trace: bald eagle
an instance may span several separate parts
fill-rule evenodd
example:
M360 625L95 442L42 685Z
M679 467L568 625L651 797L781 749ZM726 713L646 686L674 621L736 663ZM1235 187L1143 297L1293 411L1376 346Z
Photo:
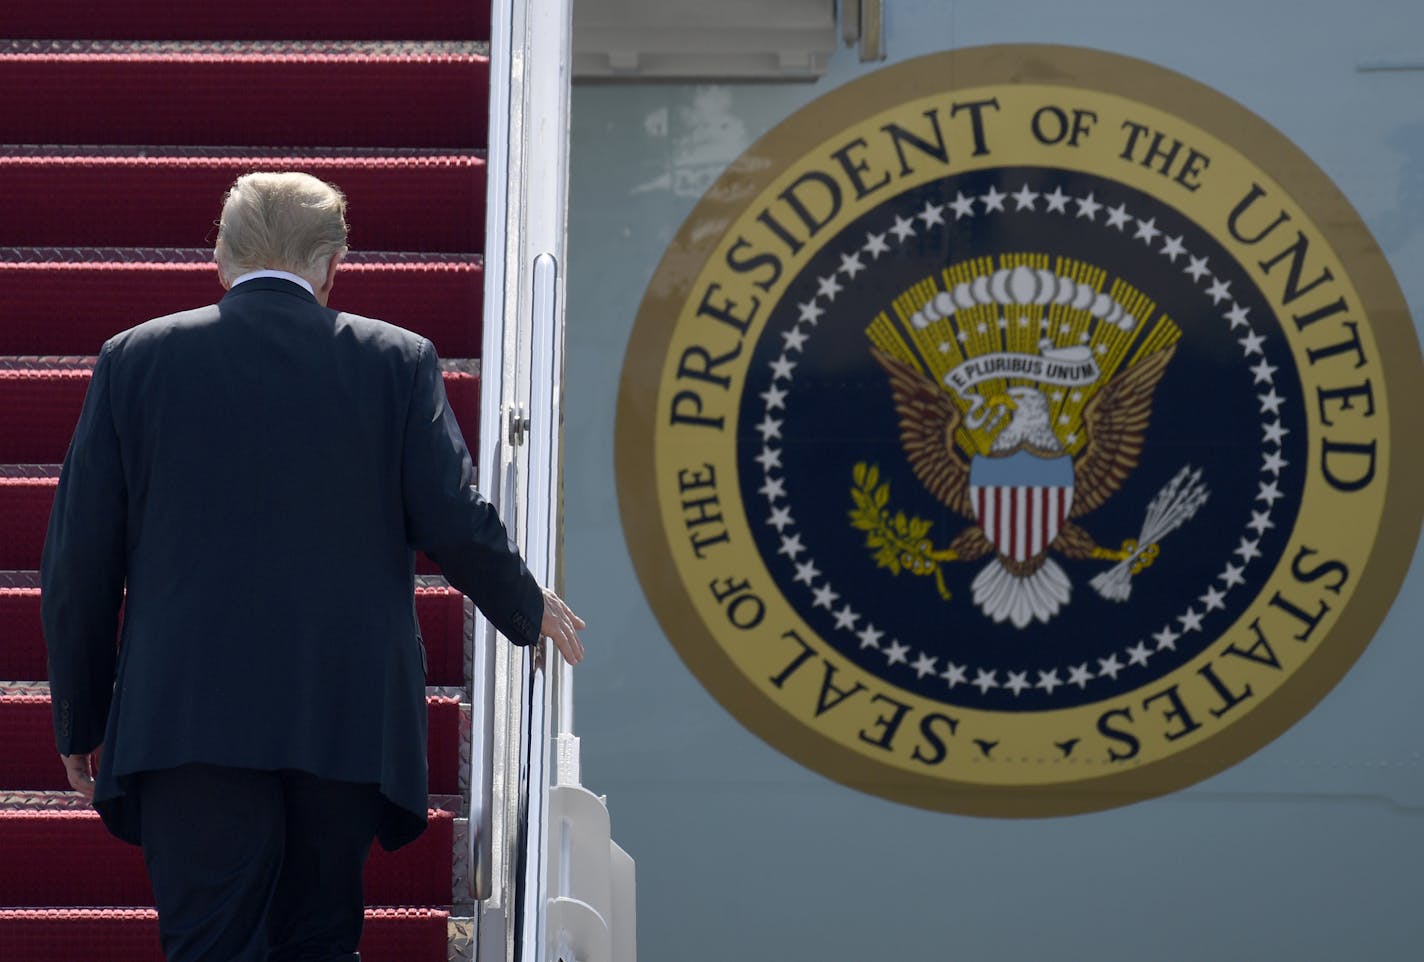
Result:
M1109 500L1138 465L1151 413L1153 394L1176 350L1173 343L1141 359L1108 381L1085 406L1082 417L1086 441L1076 458L1070 455L1051 427L1048 399L1035 387L1014 386L993 401L1012 415L994 437L987 453L966 458L956 438L965 416L947 390L907 362L872 347L872 356L887 373L899 419L900 441L915 475L934 497L970 521L935 558L940 561L973 561L991 557L972 582L973 599L988 618L1021 628L1033 621L1048 622L1071 598L1071 582L1050 553L1074 559L1122 560L1137 546L1129 540L1119 549L1102 548L1078 521ZM1059 500L1037 514L1032 538L1026 534L1021 500L1014 505L1019 523L1010 524L1007 503L998 495L1014 487L1055 493Z

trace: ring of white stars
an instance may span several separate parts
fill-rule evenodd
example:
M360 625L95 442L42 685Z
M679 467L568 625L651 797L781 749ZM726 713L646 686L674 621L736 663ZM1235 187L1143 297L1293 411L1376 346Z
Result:
M1229 283L1214 275L1207 257L1197 257L1183 245L1183 235L1171 236L1151 219L1133 217L1125 202L1109 207L1091 192L1081 196L1066 194L1059 185L1051 192L1035 192L1025 183L1017 192L1004 193L992 186L986 193L966 197L961 191L944 204L926 200L923 208L909 216L897 216L880 232L868 231L860 245L841 254L839 267L817 281L817 293L798 307L798 319L791 329L782 333L782 351L770 364L771 384L760 396L764 403L762 420L754 426L761 436L762 485L757 491L767 502L765 523L777 531L779 551L795 569L794 579L809 593L813 607L825 609L838 629L854 637L860 649L870 649L885 657L887 667L912 672L920 680L935 675L951 690L963 685L979 689L981 696L1002 688L1017 698L1027 692L1051 696L1059 686L1085 690L1097 680L1116 681L1121 673L1147 668L1155 655L1174 652L1178 642L1201 628L1214 611L1225 610L1228 593L1245 582L1246 567L1261 556L1260 543L1275 523L1271 518L1276 502L1284 496L1280 488L1285 436L1291 432L1282 423L1281 409L1287 399L1275 387L1276 367L1268 363L1262 349L1265 338L1254 330L1248 309L1233 299ZM881 630L826 579L798 534L781 470L782 430L799 356L815 333L827 308L868 265L920 233L964 219L999 212L1009 214L1027 211L1085 220L1130 235L1192 279L1236 339L1254 382L1262 423L1263 440L1258 491L1238 544L1216 577L1185 611L1163 624L1160 630L1097 659L1018 671L956 663L913 647Z

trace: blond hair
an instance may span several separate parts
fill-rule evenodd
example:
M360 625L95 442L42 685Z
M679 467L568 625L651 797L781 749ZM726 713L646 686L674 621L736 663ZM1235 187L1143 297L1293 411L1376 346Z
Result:
M330 257L344 250L347 241L346 198L338 188L308 174L293 172L255 172L238 177L227 193L221 215L215 259L230 278L252 271L267 269L288 271L312 279L320 279L325 273Z

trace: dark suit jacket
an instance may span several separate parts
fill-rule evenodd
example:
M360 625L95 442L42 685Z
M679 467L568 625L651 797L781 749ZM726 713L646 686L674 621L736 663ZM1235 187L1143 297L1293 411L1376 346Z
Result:
M424 653L413 605L414 550L425 550L505 635L520 645L537 641L544 599L493 509L472 487L472 463L447 401L431 342L392 325L323 308L298 285L270 277L238 284L216 305L149 321L104 344L61 475L42 563L42 609L59 751L71 755L105 745L94 804L119 837L138 842L136 806L126 775L196 762L270 770L293 768L334 779L377 783L391 804L379 837L388 849L414 839L426 823L427 783ZM121 604L124 608L121 644L114 648Z

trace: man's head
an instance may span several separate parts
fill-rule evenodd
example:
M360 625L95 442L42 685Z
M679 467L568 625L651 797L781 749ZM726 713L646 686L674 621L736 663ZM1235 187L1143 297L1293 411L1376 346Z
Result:
M243 274L258 270L284 270L302 276L312 283L319 300L325 305L337 267L346 250L347 226L345 219L346 199L339 189L308 174L256 172L240 176L231 187L224 202L214 256L224 287Z

